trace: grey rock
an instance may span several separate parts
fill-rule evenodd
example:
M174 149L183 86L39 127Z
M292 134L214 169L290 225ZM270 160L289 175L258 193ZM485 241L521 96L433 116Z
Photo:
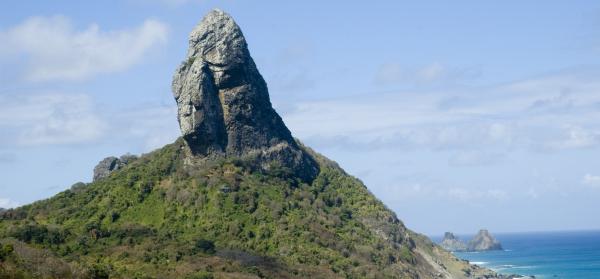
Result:
M129 153L125 154L120 157L119 158L120 162L124 165L126 165L132 162L138 158L136 155L133 155Z
M178 108L178 119L181 131L192 157L197 158L211 158L217 156L233 156L249 158L255 161L265 170L277 165L290 169L296 176L308 180L314 178L318 172L318 166L314 159L302 149L294 139L281 118L272 107L266 83L260 74L248 50L246 41L239 27L229 15L219 10L212 10L190 33L187 57L177 69L173 77L172 89Z
M82 182L76 182L70 187L70 191L75 192L75 193L83 191L87 186L88 185Z
M93 181L97 181L105 178L109 176L113 172L120 169L135 160L138 157L130 154L126 154L118 158L112 156L105 158L96 165L93 172Z
M469 251L483 251L498 250L502 250L502 247L499 241L492 236L486 229L483 229L478 232L478 234L472 238L469 242L467 247Z
M97 181L101 179L103 179L109 176L112 172L121 168L120 160L118 158L114 157L111 156L106 158L99 162L97 166L94 168L93 181Z
M451 232L446 232L442 241L440 244L441 247L449 251L466 251L467 249L467 245L463 242Z
M453 234L449 232L446 232L443 239L439 246L449 251L456 252L470 251L468 252L477 251L502 250L500 242L491 235L488 230L482 229L466 244Z

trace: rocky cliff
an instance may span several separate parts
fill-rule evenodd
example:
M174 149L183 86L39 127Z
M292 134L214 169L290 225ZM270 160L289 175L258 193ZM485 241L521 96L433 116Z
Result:
M190 34L188 54L175 73L172 88L178 108L178 119L183 137L192 154L197 159L212 158L227 155L254 159L264 169L282 166L306 180L314 178L319 171L315 160L300 148L279 116L272 107L266 83L260 74L248 50L246 41L239 27L229 15L219 10L214 10L208 14Z

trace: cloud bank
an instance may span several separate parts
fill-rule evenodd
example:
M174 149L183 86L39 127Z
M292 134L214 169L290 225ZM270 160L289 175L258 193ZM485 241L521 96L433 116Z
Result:
M32 81L81 80L101 74L121 72L138 63L142 62L145 54L156 46L166 43L168 31L166 24L156 20L146 20L140 26L130 29L107 31L102 31L98 25L92 24L84 30L78 30L74 27L69 18L60 15L49 17L32 17L15 26L0 31L0 63L7 65L12 64L22 66L19 60L26 59L23 71L26 79Z
M12 94L0 95L0 127L4 132L0 139L6 145L19 145L23 146L57 144L74 144L94 141L104 134L107 128L107 124L96 112L91 98L83 94L44 93L40 94L14 95Z
M339 145L365 149L394 147L395 149L420 148L435 150L480 150L485 148L487 153L495 154L503 150L521 149L539 151L586 148L600 145L600 94L600 84L595 77L598 70L588 70L565 72L491 87L462 89L443 91L417 92L402 91L382 94L371 94L333 99L298 102L294 108L286 111L285 120L298 135L311 143L323 146ZM456 163L469 163L478 157L471 153L471 158L457 158ZM489 156L481 161L490 161Z

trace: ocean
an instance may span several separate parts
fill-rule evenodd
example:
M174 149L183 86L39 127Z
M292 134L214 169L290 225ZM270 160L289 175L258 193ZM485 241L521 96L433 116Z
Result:
M460 252L453 253L459 258L468 260L472 263L492 269L503 274L533 275L537 278L553 278L600 279L600 231L582 231L580 232L548 232L493 234L501 243L504 249L503 251L476 252ZM459 235L460 239L466 242L470 239L471 235ZM434 242L440 243L441 237L433 237Z

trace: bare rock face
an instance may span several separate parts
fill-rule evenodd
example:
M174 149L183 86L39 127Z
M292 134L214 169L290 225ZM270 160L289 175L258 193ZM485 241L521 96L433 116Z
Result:
M93 182L107 177L113 172L123 167L138 158L135 155L126 154L119 158L115 157L109 157L105 158L96 165L93 172Z
M502 247L499 241L494 238L486 229L483 229L478 232L478 234L469 241L468 246L468 251L481 251L498 250L502 250Z
M114 157L107 157L98 163L94 169L93 181L96 181L107 177L111 174L110 173L120 168L122 166L121 165L118 158Z
M309 180L315 177L319 170L314 159L300 148L279 116L272 107L266 83L258 71L249 53L245 39L239 27L229 15L219 10L214 10L208 14L190 34L187 57L175 72L172 89L178 108L178 119L183 137L193 156L197 158L208 158L218 156L235 156L255 159L266 170L275 164L288 168L298 177Z
M466 251L467 249L467 245L463 242L451 232L446 232L442 241L440 244L441 247L449 251Z

